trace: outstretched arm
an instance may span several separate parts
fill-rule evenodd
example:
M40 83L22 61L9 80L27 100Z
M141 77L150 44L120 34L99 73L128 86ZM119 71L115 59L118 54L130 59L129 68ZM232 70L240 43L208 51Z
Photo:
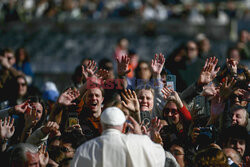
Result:
M179 96L177 92L171 89L169 89L166 87L165 86L162 90L163 95L164 93L164 98L167 100L171 100L175 101L179 110L185 119L189 121L192 120L191 114L190 113L187 109L183 104L182 101Z
M63 112L63 108L68 106L75 105L76 105L73 101L79 97L80 95L79 91L74 89L73 91L71 88L70 88L65 91L65 92L61 94L57 101L55 106L50 114L49 119L49 121L52 121L58 123L56 124L60 124L61 120L62 112Z

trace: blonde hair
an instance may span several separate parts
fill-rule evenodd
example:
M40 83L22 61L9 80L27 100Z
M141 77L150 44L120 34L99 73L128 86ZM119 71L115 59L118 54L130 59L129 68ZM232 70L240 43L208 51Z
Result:
M212 148L209 148L202 150L195 155L194 162L195 167L215 167L213 166L220 167L229 167L226 156L223 152L223 151L216 148L210 147Z

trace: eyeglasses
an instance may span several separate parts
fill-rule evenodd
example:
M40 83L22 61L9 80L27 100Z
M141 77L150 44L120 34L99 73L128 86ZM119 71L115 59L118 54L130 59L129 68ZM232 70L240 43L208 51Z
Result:
M18 83L18 85L25 86L26 86L26 83Z
M176 109L172 109L166 108L162 111L167 114L172 113L174 115L178 113L178 110Z
M174 150L170 152L172 153L172 154L176 156L181 155L185 155L185 154L180 152L179 150Z
M75 152L72 150L70 150L66 147L60 147L60 149L61 151L66 153L67 152Z

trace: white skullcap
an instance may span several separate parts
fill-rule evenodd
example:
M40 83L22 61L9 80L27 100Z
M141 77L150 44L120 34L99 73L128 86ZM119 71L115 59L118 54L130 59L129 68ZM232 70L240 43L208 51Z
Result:
M107 108L102 112L101 117L101 122L109 125L122 125L125 121L126 119L124 114L119 108L115 107L109 107Z

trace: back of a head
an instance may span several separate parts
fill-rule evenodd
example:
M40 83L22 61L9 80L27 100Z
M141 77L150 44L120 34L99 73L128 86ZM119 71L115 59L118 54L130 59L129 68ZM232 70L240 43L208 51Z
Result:
M104 130L110 128L115 127L119 127L123 126L123 125L126 120L124 113L117 107L109 107L107 108L102 112L101 117L101 122L103 126L103 128Z
M76 149L87 140L85 136L78 130L74 130L70 131L66 131L62 134L60 138L63 143L70 143L72 146L72 148Z
M10 166L12 167L19 166L24 163L27 162L28 158L27 160L27 154L28 152L34 154L38 153L38 151L37 147L34 146L30 144L26 143L20 143L15 146L11 152L9 162L10 162Z
M210 148L202 150L195 155L194 162L195 167L209 167L213 166L220 167L229 167L227 160L227 158L224 153L220 150L216 148Z

